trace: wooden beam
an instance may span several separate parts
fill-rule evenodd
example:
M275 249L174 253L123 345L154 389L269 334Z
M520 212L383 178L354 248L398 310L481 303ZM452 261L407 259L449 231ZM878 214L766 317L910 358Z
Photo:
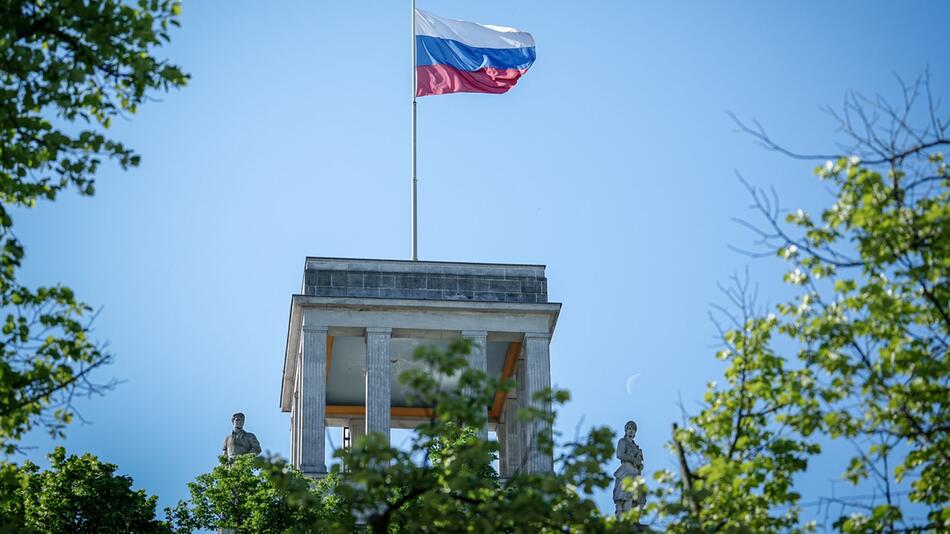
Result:
M514 375L518 358L522 348L522 341L509 342L499 381L509 379ZM327 417L340 417L349 416L354 417L365 416L365 405L326 405L326 413ZM391 417L406 417L431 418L433 414L432 408L412 407L391 407ZM499 421L507 396L507 392L499 390L496 394L489 412L489 420ZM332 336L328 340L328 364L327 375L329 379L329 365L332 346Z
M522 346L522 342L518 341L509 343L499 382L511 378L514 374L518 357L521 351ZM495 420L499 420L507 397L507 392L500 390L495 394L494 402L489 412L489 419Z
M365 416L365 406L360 405L358 406L336 405L326 405L326 416Z
M325 407L327 417L338 416L365 416L365 406L361 405L329 405ZM416 407L391 407L391 417L408 417L431 418L433 414L432 408Z
M432 408L413 407L391 407L391 417L409 417L430 418L435 414Z
M327 384L329 384L331 364L332 353L334 340L335 337L327 335L327 343L326 366L326 371L325 375Z

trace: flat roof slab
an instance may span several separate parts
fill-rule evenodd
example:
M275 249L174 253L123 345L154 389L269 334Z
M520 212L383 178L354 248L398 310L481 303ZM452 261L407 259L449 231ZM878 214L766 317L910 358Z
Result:
M547 303L547 282L543 266L533 265L406 261L398 260L364 260L333 258L307 258L302 291L303 295L334 297L357 297L494 302Z

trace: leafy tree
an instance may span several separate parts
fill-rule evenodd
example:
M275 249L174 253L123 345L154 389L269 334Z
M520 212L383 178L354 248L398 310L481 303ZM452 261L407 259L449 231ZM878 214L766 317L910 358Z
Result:
M116 465L100 462L94 455L68 456L62 447L58 447L49 456L51 468L45 471L29 461L22 465L2 464L0 471L0 531L50 533L76 532L143 533L170 532L166 525L155 518L156 496L147 496L144 490L132 490L132 478L115 474Z
M209 473L203 474L188 485L191 496L189 502L181 501L175 508L166 510L169 522L176 532L188 533L197 530L232 529L239 532L270 533L283 533L295 526L316 521L324 512L323 507L329 507L332 513L335 501L331 494L336 479L330 478L322 480L313 489L298 471L286 471L286 484L298 491L327 496L319 501L319 506L296 506L291 503L291 492L271 483L265 472L257 467L257 459L252 455L243 455L231 461L222 456L220 464Z
M29 288L17 280L25 249L14 233L11 207L32 208L38 200L53 200L71 185L83 196L94 194L94 177L103 159L113 159L123 170L138 165L140 157L129 148L104 134L113 117L133 115L152 92L183 86L187 78L179 68L154 56L154 50L169 40L168 29L178 24L179 2L171 0L128 2L116 0L89 2L66 0L40 1L0 0L0 301L2 329L0 336L0 447L10 453L24 433L38 423L58 435L74 414L70 401L75 395L94 393L109 385L90 382L90 372L110 361L110 355L89 338L90 307L79 301L67 286Z
M878 499L836 501L850 512L834 521L834 527L844 532L944 531L950 529L950 361L946 355L950 332L950 176L941 150L950 145L950 119L940 117L926 77L904 86L900 106L850 93L843 111L834 115L852 143L844 155L800 155L775 144L762 128L739 125L769 149L799 158L828 160L814 172L834 196L834 202L816 217L800 209L786 215L774 195L749 187L756 207L765 218L765 227L747 224L762 239L758 242L790 265L785 278L797 295L768 313L741 313L724 335L726 347L718 356L728 361L725 387L709 386L705 409L688 420L686 429L676 429L671 446L678 452L681 473L661 472L652 511L675 531L714 531L746 528L755 531L796 531L814 527L800 523L795 505L800 498L790 485L794 475L806 469L808 456L820 451L813 441L816 434L853 443L856 453L842 469L844 478L856 484L866 482L874 485ZM908 515L899 487L908 487L909 504L926 509L926 517L918 520ZM797 347L793 356L778 353L776 337ZM751 308L738 292L731 295L744 312Z
M794 489L794 477L806 469L808 456L819 452L819 446L810 438L819 418L817 382L808 368L794 368L771 348L779 319L773 315L759 317L754 314L755 294L746 278L734 277L734 287L723 290L738 310L721 309L729 323L719 327L724 347L716 355L729 364L724 374L725 387L710 383L704 399L706 408L689 419L684 429L674 424L672 448L680 467L678 475L664 469L654 474L659 483L647 508L668 532L801 532L809 529L800 525L796 504L801 496Z

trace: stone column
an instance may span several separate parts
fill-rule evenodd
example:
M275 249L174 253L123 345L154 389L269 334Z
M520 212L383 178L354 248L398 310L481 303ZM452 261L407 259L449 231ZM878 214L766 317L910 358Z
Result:
M519 421L515 429L516 433L515 437L517 446L517 453L518 461L516 468L520 471L525 471L527 465L525 465L528 454L527 448L530 442L527 438L527 424L523 421ZM518 401L518 408L525 407L526 389L524 378L525 374L524 344L516 364L516 397ZM517 415L517 410L513 410L516 417Z
M528 406L550 413L551 408L548 402L541 403L533 398L536 392L551 388L549 347L550 343L550 334L526 333L523 345L524 365L524 373L522 379L524 386L524 394L521 400ZM540 421L531 421L525 425L525 438L527 442L527 460L525 464L527 472L532 473L553 472L553 458L551 453L542 451L538 446L539 441L546 439L550 441L552 429L549 423Z
M327 342L327 326L303 326L303 347L301 371L300 408L300 427L301 435L299 457L301 471L306 474L319 474L326 473L325 456L326 372Z
M355 445L356 439L366 434L365 423L365 418L353 418L348 420L348 424L350 432L351 443Z
M366 411L365 426L366 432L381 432L388 443L390 435L391 394L390 357L391 328L366 328Z
M505 426L501 418L496 425L496 435L498 447L498 469L497 471L500 478L507 478L505 450Z
M292 403L290 422L290 434L291 438L290 451L290 462L291 466L297 466L296 434L297 406L295 398ZM294 395L296 395L295 391Z
M510 477L518 473L522 466L521 423L518 419L517 414L519 406L519 400L516 391L510 391L505 403L502 417L504 422L503 437L498 440L502 446L499 462L499 466L503 476Z
M297 357L296 372L294 378L294 396L293 400L294 406L294 417L292 433L294 452L294 461L292 465L299 469L300 467L300 455L302 440L301 411L301 398L302 392L301 388L302 366L302 339L301 342L301 351Z
M462 336L472 340L471 352L468 356L468 363L471 368L482 372L487 373L487 331L462 331ZM479 431L479 437L483 440L488 440L488 435L487 418L488 406L484 406L484 413L486 419L485 423ZM474 394L474 392L465 392L469 394Z

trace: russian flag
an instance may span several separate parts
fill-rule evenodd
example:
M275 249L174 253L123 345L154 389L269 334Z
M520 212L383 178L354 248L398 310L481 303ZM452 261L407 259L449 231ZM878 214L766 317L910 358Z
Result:
M508 91L528 69L536 59L534 40L531 34L510 28L441 18L420 10L415 10L414 22L416 46L416 96L422 96L464 92L500 94Z

